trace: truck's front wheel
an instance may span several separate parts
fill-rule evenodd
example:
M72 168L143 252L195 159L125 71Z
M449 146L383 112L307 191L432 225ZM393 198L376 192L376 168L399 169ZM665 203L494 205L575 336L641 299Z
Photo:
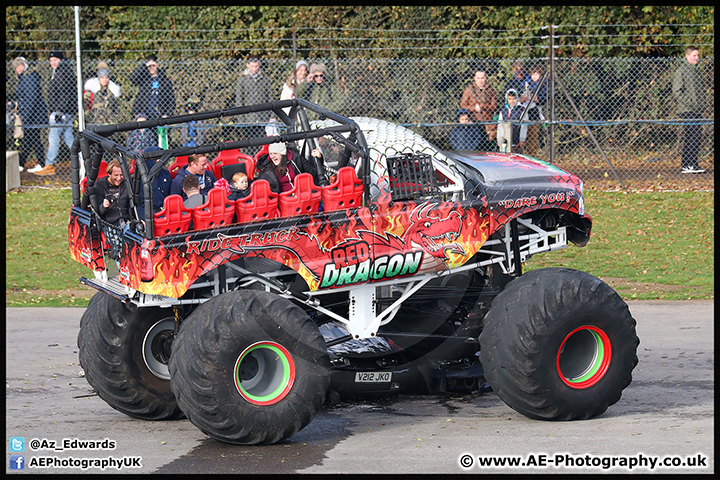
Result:
M550 268L532 271L512 281L494 300L485 320L480 338L480 357L486 377L493 389L504 402L517 411L531 418L555 420L587 419L601 414L620 399L622 391L631 381L631 373L638 361L636 352L639 341L635 331L635 322L626 304L613 289L599 279L583 272L561 268Z
M289 438L309 423L323 403L329 383L329 360L323 337L315 324L302 309L283 297L263 291L243 290L223 294L204 303L184 322L174 343L170 361L171 385L179 404L192 423L205 433L219 441L238 444L270 444Z
M132 304L125 304L106 294L101 292L94 295L81 319L78 337L79 357L87 381L104 401L114 408L130 416L147 420L158 420L183 418L183 413L178 407L170 386L167 364L174 332L174 317L171 310L151 307L138 308Z

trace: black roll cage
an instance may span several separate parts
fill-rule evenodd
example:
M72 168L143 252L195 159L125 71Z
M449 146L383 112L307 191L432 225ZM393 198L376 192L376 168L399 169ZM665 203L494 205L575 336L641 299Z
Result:
M317 146L317 138L328 135L345 146L338 163L340 167L346 165L353 152L361 157L361 175L364 186L364 200L367 205L370 200L370 165L369 152L365 137L356 122L304 99L290 99L211 111L109 125L93 126L77 133L71 149L71 172L73 205L87 210L89 204L97 213L101 200L95 194L94 185L99 173L99 168L104 154L117 155L125 181L129 184L131 193L130 207L135 216L131 223L131 229L141 231L143 227L141 220L145 222L144 235L148 240L153 238L153 219L152 184L155 176L177 156L216 153L225 150L312 139ZM189 122L241 115L261 111L273 112L287 127L287 133L279 135L189 147L182 147L145 153L132 151L110 139L111 134L139 129L181 124ZM330 119L339 124L311 131L306 110L317 113L321 120ZM83 195L80 189L80 155L81 153L88 181ZM136 208L140 200L140 187L144 193L145 218L139 219ZM149 171L144 161L151 159L159 159ZM318 164L318 173L322 179L325 175L324 165ZM130 162L135 159L135 174L130 176ZM287 114L283 109L290 107ZM342 133L348 133L346 138Z

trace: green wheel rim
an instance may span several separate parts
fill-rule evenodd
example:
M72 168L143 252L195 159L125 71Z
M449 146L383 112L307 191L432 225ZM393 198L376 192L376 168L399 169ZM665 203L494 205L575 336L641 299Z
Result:
M272 405L284 399L292 388L295 378L295 364L288 350L279 344L268 341L261 341L248 346L239 356L234 367L234 378L236 387L241 396L249 402L256 405Z

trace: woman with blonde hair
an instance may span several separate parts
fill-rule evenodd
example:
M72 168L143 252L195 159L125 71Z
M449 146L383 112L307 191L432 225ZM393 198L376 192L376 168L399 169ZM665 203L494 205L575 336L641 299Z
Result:
M304 60L299 60L296 64L294 69L288 76L284 82L280 97L280 100L284 100L291 99L296 97L295 93L297 85L305 81L308 73L308 63Z

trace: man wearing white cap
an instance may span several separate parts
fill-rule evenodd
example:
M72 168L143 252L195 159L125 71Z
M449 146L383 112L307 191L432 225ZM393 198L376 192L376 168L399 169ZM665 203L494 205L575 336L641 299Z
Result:
M148 119L171 116L174 112L176 105L176 98L174 92L172 81L168 78L164 71L160 69L156 55L149 55L142 64L135 69L128 79L133 83L138 86L138 91L132 110L133 115L140 113L144 113Z
M298 85L296 94L298 98L303 98L330 110L341 113L346 101L346 96L342 94L334 83L326 79L327 73L327 69L325 65L321 63L315 63L310 66L305 82ZM316 118L316 114L308 112L308 116L311 120Z

